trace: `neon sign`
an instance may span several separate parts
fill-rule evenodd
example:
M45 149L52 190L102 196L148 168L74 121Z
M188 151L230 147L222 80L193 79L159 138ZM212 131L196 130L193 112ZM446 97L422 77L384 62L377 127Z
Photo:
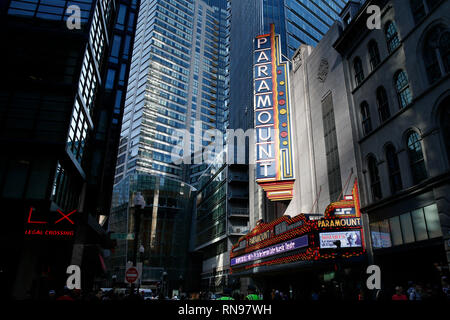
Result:
M271 34L256 36L254 52L254 108L255 118L254 123L256 131L256 181L266 192L268 198L273 201L286 200L292 199L293 193L294 176L293 155L291 132L289 81L289 72L287 62L281 62L280 36L275 34L275 26L271 23Z
M69 238L74 236L74 232L73 228L75 223L73 215L78 211L74 210L66 214L58 208L55 212L50 212L46 215L56 215L53 220L53 223L48 221L44 221L41 212L41 218L31 218L36 212L35 208L31 206L27 214L27 218L25 224L25 228L24 235L28 238L45 238L49 237L56 238Z
M281 243L268 247L263 249L257 250L251 253L231 259L230 265L233 266L239 264L248 262L268 257L286 252L297 249L305 247L308 245L308 236L304 234L304 236L297 238Z

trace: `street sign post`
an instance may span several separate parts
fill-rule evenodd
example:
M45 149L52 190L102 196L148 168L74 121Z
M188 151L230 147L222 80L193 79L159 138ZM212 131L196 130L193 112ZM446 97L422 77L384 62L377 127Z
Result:
M131 267L126 270L125 277L126 282L130 283L131 284L135 282L139 278L139 274L138 270L134 267Z

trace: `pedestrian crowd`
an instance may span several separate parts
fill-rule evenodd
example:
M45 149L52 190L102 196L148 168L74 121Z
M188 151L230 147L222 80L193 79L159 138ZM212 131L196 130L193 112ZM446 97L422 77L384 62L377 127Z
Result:
M85 291L75 289L70 291L66 286L60 291L50 290L47 299L50 301L86 301L90 302L101 301L118 301L122 300L126 301L163 300L264 300L284 301L293 299L292 294L288 294L278 289L272 289L269 296L264 296L256 290L254 286L247 287L247 295L242 294L239 290L233 290L229 288L225 288L221 294L216 294L206 291L178 294L171 297L164 296L161 291L158 293L147 290L141 290L137 294L137 290L121 289L117 290L111 289L107 290ZM373 300L411 301L442 300L450 300L450 286L446 277L442 277L442 285L440 286L410 281L407 284L406 291L402 285L397 285L392 291L384 290L377 290L370 292L361 288L357 294L353 295L350 299L361 300ZM322 300L333 300L336 295L329 292L325 286L322 286L320 290L313 290L308 298L313 301Z
M450 300L450 287L445 276L444 278L443 276L442 287L428 283L424 285L420 283L416 283L409 280L406 292L402 286L395 286L395 292L391 298L394 301L415 301L432 300L443 299Z

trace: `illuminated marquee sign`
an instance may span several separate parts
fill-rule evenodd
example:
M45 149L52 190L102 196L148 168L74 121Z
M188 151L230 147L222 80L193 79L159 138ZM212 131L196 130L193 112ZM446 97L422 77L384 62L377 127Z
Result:
M361 226L361 218L343 218L339 219L324 219L318 220L317 224L318 228L323 228L344 227L357 227Z
M59 209L55 212L46 212L48 213L36 212L35 207L30 207L26 215L25 228L24 234L26 238L32 239L37 238L42 238L65 239L74 237L75 214L78 210L73 210L69 213L65 213ZM49 215L54 215L53 219L49 219Z
M345 248L360 247L362 246L361 239L361 234L359 230L351 230L343 232L328 232L319 234L320 244L320 249L336 248L335 242L339 240L341 244L341 248Z
M292 198L293 194L294 174L290 111L289 78L289 72L287 62L281 62L280 35L275 35L273 23L271 25L271 33L256 37L254 52L254 108L255 118L254 123L256 131L256 181L266 192L268 198L273 201L288 200Z
M283 216L269 223L260 223L250 232L241 238L232 248L230 255L230 264L231 272L237 272L260 266L265 266L300 261L311 261L333 259L337 256L335 241L340 240L341 244L339 255L344 258L354 257L363 255L365 251L362 224L356 179L351 195L344 196L344 200L332 203L327 207L324 214L321 218L300 214L292 218L288 216Z
M297 238L262 249L253 252L236 258L231 259L230 265L233 266L239 264L261 259L293 250L305 247L308 245L308 236L304 234L304 236Z

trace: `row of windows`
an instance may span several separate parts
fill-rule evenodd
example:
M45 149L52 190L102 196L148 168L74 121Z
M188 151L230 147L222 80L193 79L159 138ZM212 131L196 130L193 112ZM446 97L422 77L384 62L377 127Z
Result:
M422 140L419 134L414 131L410 131L406 137L406 148L408 155L409 165L414 185L417 184L426 179L428 176L427 170L425 164L424 155L422 147ZM387 164L388 174L391 194L394 194L403 189L403 185L401 176L401 172L397 152L392 144L388 144L385 148L385 157ZM367 164L370 181L370 188L373 201L379 200L383 198L383 194L381 186L381 180L377 160L373 154L370 154L367 159Z
M100 7L96 6L94 13L93 19L89 35L89 37L96 60L101 67L102 56L105 42L104 30L100 19L99 8Z
M172 11L168 10L162 6L158 6L157 9L157 10L175 20L185 25L190 28L192 28L193 27L192 18L188 19L190 20L186 20L182 19L179 15L173 13Z
M97 77L94 73L93 61L88 49L87 51L86 49L84 58L78 87L80 96L86 107L90 113L92 112L91 108L92 108L94 100L94 96L97 88Z
M442 234L438 211L436 204L435 204L421 208L396 216L376 222L371 222L370 226L373 249L388 248L394 246L430 239L442 236Z
M424 42L423 51L423 57L425 62L425 66L430 84L440 79L444 75L450 73L450 31L448 27L442 24L438 24L430 29L427 34Z
M441 2L441 0L410 0L410 5L413 16L415 23L419 23L423 18Z
M441 78L444 75L450 72L450 30L445 24L438 24L429 29L421 48L423 57L425 62L425 69L429 79L430 84ZM393 52L400 44L400 39L394 22L390 21L385 25L385 33L387 45L389 53ZM372 39L368 45L368 49L370 66L372 71L376 68L381 61L377 43ZM364 79L364 74L362 62L359 57L355 57L353 64L354 77L356 86L362 83ZM417 3L422 3L423 9L423 0L411 1L413 9ZM439 1L433 1L432 6L436 6ZM425 12L421 8L420 12Z
M88 21L92 5L92 0L73 0L69 1L63 0L41 0L40 2L31 0L12 0L8 9L8 14L35 17L50 20L62 21L67 21L68 17L72 15L73 11L66 9L72 5L77 5L80 9L80 17L81 27L83 28Z
M86 142L88 130L88 125L83 112L80 107L78 100L76 100L69 130L68 140L67 143L69 151L72 152L76 159L81 162Z
M409 84L407 75L404 70L399 70L394 77L394 84L397 96L400 109L405 107L412 103L412 95ZM380 123L382 123L389 119L391 115L388 96L386 89L382 85L376 89L376 98ZM373 130L372 124L370 108L369 104L364 100L360 105L361 120L362 124L363 134L367 135Z
M387 45L389 53L393 52L400 44L398 33L394 22L390 21L385 25L385 33ZM372 72L376 68L381 61L378 46L375 40L371 40L368 45L369 60ZM362 61L360 57L355 57L353 61L353 69L356 87L365 79Z

